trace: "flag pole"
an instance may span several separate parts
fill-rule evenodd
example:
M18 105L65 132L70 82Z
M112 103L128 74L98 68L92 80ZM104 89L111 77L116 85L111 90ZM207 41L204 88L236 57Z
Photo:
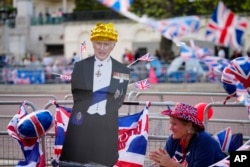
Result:
M127 66L128 68L132 66L132 65L138 61L138 59L134 61L128 65Z

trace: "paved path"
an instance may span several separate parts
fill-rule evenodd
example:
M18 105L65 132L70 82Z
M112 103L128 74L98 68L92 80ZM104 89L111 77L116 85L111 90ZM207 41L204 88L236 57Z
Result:
M183 92L181 91L188 92L197 92L195 91L202 92L225 92L221 84L217 83L175 83L177 84L171 83L165 83L161 84L151 84L150 89L146 90L149 91L178 91ZM0 85L0 93L70 93L70 84L44 84L42 85ZM135 90L134 86L132 83L128 88L128 92L134 90Z

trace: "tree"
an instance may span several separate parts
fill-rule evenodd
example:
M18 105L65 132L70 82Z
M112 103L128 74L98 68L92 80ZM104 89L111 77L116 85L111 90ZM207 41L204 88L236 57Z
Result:
M75 7L74 12L89 11L104 10L111 10L102 5L98 2L96 1L98 0L75 0L75 4L76 8Z

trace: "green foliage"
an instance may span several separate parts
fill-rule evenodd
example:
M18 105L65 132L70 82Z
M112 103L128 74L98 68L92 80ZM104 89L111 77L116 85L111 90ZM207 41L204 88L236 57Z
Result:
M98 2L96 1L98 0L75 0L75 4L76 8L75 7L74 12L87 11L91 11L106 10L111 10Z
M158 18L165 18L181 16L190 15L210 15L216 7L219 1L220 0L134 0L130 10L140 16L144 14L148 15L149 17ZM241 1L235 0L223 0L224 4L232 11L238 13L243 13L250 12L250 0L239 0Z
M140 16L145 14L150 17L157 18L165 18L181 16L190 15L209 15L212 13L219 1L220 0L133 0L132 7L131 5L130 11ZM97 0L75 0L76 7L73 11L85 11L106 10L111 10L98 2ZM250 12L250 0L223 0L224 4L232 11L238 13L243 13Z

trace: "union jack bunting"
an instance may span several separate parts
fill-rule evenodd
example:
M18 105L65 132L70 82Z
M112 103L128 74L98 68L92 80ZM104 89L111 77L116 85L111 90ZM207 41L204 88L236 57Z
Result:
M105 6L110 8L118 12L120 12L127 11L130 7L133 1L134 0L98 0L98 2L99 2Z
M17 125L20 120L27 115L28 115L28 113L25 108L25 102L23 102L20 106L18 111L17 114L15 114L7 126L7 130L9 135L18 143L22 151L24 158L24 160L20 160L15 166L16 167L42 167L46 166L45 163L45 156L41 149L39 147L39 139L37 138L24 138L20 136L18 131L17 129Z
M139 58L138 59L138 60L147 62L152 61L154 60L153 56L151 54L147 53L146 54L142 56Z
M141 90L145 90L151 87L150 86L148 79L144 79L144 80L139 81L135 83L135 88Z
M213 42L218 45L227 46L225 47L231 46L235 48L241 48L242 46L242 38L244 33L247 28L248 24L246 19L244 18L239 17L234 13L228 9L226 7L222 1L219 1L219 2L210 19L208 23L207 28L205 34L206 39Z
M161 33L165 38L170 39L183 36L196 31L199 29L200 25L200 18L197 16L186 16L182 17L179 17L168 19L157 21L153 19L149 18L142 18L143 20L142 22Z

